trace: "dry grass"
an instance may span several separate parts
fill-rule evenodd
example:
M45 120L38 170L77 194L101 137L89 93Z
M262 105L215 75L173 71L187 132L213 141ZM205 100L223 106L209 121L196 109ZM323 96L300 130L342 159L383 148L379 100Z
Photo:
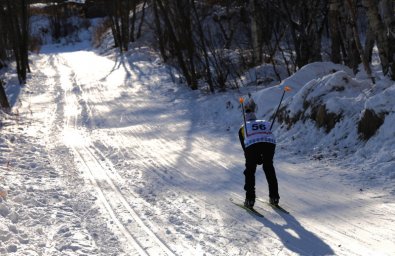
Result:
M29 51L38 54L40 52L42 44L43 44L41 37L33 35L29 37Z
M92 43L94 47L98 47L101 44L105 34L111 27L111 21L108 19L104 19L103 22L102 22L94 29L92 37Z
M1 199L6 200L7 196L7 191L4 190L0 190L0 198L3 198Z

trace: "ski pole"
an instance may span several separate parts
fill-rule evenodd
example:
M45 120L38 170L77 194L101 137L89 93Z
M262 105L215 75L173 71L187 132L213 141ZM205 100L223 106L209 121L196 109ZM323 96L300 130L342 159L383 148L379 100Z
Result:
M239 100L240 104L241 104L243 116L244 123L244 127L245 133L246 131L245 137L247 137L247 134L246 121L244 109L244 101L243 97L240 97Z
M289 86L285 86L284 89L283 93L278 106L274 116L273 115L273 119L271 123L270 130L270 132L272 128L274 123L279 109L285 94L285 92L290 91L291 91L291 88Z

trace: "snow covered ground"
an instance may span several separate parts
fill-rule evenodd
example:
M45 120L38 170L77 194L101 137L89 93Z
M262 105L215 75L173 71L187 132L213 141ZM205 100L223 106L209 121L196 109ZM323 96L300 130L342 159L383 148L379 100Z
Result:
M14 106L10 114L1 113L0 163L0 255L316 255L395 255L395 148L394 109L395 84L381 77L373 88L363 75L355 77L345 67L328 63L315 63L307 66L278 86L260 90L249 88L212 95L190 90L174 81L175 72L161 63L158 56L147 48L134 48L122 57L114 53L102 57L85 42L74 46L45 45L40 55L32 56L32 73L26 86L20 89L12 84L15 79L10 75L7 90ZM267 204L267 185L262 171L257 171L257 210L266 217L259 218L232 204L229 199L243 201L244 159L237 135L242 118L237 98L250 92L258 105L258 117L266 118L276 109L285 84L294 88L286 96L283 104L292 116L303 108L303 100L324 100L331 111L347 115L329 133L317 128L312 121L299 122L290 128L276 122L274 129L278 142L275 160L282 206L291 214L276 211ZM368 142L359 141L356 125L364 108L380 109L387 113L384 124ZM330 90L336 86L345 86L345 91Z

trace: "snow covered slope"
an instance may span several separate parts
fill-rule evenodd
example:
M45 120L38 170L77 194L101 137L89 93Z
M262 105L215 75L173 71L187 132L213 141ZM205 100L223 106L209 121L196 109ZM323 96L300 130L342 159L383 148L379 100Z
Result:
M2 115L0 146L0 255L395 255L395 221L394 158L394 106L394 84L382 78L374 88L356 78L344 67L327 63L315 63L307 66L278 86L251 93L258 104L258 116L268 118L275 109L286 84L294 89L285 95L284 106L290 116L304 110L307 117L310 110L302 104L305 99L314 102L324 101L332 112L346 115L328 133L323 129L317 129L315 122L308 118L290 126L276 123L274 129L278 142L275 164L279 181L281 203L291 214L280 213L267 205L267 185L262 171L257 171L257 193L259 200L256 207L265 217L256 217L233 205L229 200L243 201L243 178L244 159L236 134L242 119L237 99L250 91L247 87L240 93L230 92L212 95L191 91L173 82L171 69L161 64L157 55L143 47L134 49L123 56L115 54L105 57L99 55L85 43L70 47L45 46L41 55L33 57L33 73L20 95L10 115ZM384 122L376 134L366 142L358 140L357 123L366 108L387 112ZM343 92L331 89L344 87Z

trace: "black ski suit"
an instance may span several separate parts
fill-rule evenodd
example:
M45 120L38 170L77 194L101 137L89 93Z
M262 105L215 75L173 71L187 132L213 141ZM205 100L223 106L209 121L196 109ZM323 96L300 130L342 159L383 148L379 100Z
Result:
M269 198L279 199L278 184L276 176L275 169L273 165L273 159L275 152L275 148L276 146L274 141L268 142L258 142L245 146L245 130L243 125L239 130L239 139L242 147L244 151L245 159L245 171L244 169L245 181L244 189L246 192L246 199L255 201L256 194L255 193L255 174L257 166L262 164L263 170L265 174L267 181L269 189Z

